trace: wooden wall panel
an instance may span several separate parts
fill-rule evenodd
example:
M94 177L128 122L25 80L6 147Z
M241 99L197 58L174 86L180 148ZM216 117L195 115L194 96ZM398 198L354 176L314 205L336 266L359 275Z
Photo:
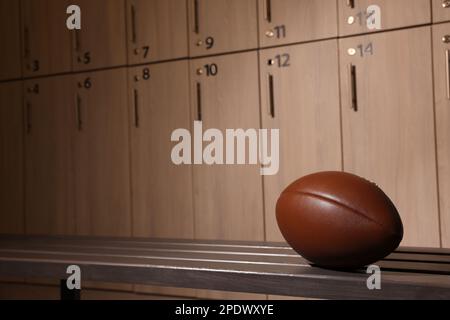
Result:
M0 42L2 46L2 50L0 50L0 80L18 79L22 76L21 71L21 59L22 55L21 46L20 19L20 1L14 0L0 0Z
M264 50L260 51L261 111L263 128L272 128L280 130L280 169L277 174L264 177L265 218L266 236L268 241L284 241L276 221L275 211L276 203L282 191L294 181L306 175L320 171L338 171L342 170L339 91L338 62L337 40L326 41Z
M71 33L66 26L66 10L69 5L69 0L21 0L22 22L22 30L23 72L24 76L28 77L69 72L72 70L71 39Z
M429 0L377 0L376 2L368 0L355 0L351 1L345 0L338 0L339 16L339 36L345 36L380 31L380 30L368 28L368 20L370 26L374 19L373 10L367 10L373 5L379 6L381 13L380 26L383 31L394 29L426 24L431 22L431 9ZM353 8L351 5L352 1L354 4Z
M81 30L77 30L73 32L74 42L73 65L75 71L81 71L125 65L127 60L126 54L126 25L125 0L76 0L71 3L80 6L82 15L82 23Z
M257 21L257 5L256 0L188 0L189 20L189 28L190 56L200 56L221 53L253 49L257 48L258 44Z
M258 0L259 24L259 36L260 46L264 47L322 39L337 37L337 4L336 0L288 0L278 1Z
M391 198L398 208L404 224L404 246L439 247L439 227L436 170L435 130L433 112L433 91L431 45L431 27L423 27L399 31L349 38L340 40L341 100L343 123L344 169L364 177L378 184ZM351 70L354 66L354 78L355 87L353 91Z
M24 126L22 90L23 83L21 81L0 84L0 178L0 233L7 234L22 234L24 231L24 149L23 140Z
M127 0L127 14L128 60L129 64L134 64L188 57L188 35L187 4L187 0Z
M26 204L26 230L27 234L66 235L75 233L75 222L73 208L73 194L72 173L73 157L71 145L72 130L76 126L75 117L75 105L74 92L71 76L63 76L24 81L25 109L25 136L26 190L25 194Z
M78 113L77 126L74 141L74 171L75 193L75 210L77 222L77 234L82 235L109 236L131 236L130 178L128 127L127 82L126 68L105 71L80 74L75 77L73 85L77 90L77 105Z

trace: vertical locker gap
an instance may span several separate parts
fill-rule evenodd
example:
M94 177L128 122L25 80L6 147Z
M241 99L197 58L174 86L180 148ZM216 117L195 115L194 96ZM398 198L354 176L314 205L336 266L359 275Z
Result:
M345 151L344 135L343 120L343 113L342 92L342 86L341 75L342 71L341 64L341 41L337 39L336 38L337 45L337 49L338 69L338 76L339 98L340 120L339 118L340 126L340 130L341 158L341 171L345 172L345 155L344 157Z
M258 88L259 118L260 128L263 128L262 104L261 93L262 92L261 75L262 70L261 69L261 52L262 51L258 50L257 58L258 64L257 70L258 74ZM260 178L262 182L261 186L262 188L261 193L262 191L262 205L263 211L262 209L263 233L263 240L267 242L267 229L266 212L267 208L266 208L265 185L265 181L264 176L261 175ZM262 169L262 165L260 163L260 169ZM266 295L266 298L268 298L268 295ZM261 149L259 152L260 152L261 155Z
M438 142L437 119L436 100L437 102L436 96L435 87L434 54L434 49L435 45L437 45L434 41L434 36L433 28L430 28L431 46L431 70L432 76L433 98L433 108L434 132L435 154L435 163L436 185L437 197L438 219L439 245L443 249L442 228L442 215L441 210L442 212L440 197L441 197L440 188L439 163Z

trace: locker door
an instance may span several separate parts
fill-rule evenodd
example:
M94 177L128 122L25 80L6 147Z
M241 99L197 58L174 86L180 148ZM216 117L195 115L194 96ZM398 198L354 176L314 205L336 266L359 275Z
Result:
M16 0L0 0L0 37L2 45L4 49L0 50L0 80L13 79L21 78L21 66L20 21L20 2Z
M73 212L73 187L71 173L72 163L71 140L72 130L76 124L74 119L75 109L74 92L71 85L72 78L67 76L25 81L24 83L25 99L25 142L26 190L25 194L26 204L26 233L31 234L66 234L75 234L75 224Z
M190 45L190 56L198 56L250 49L258 47L257 22L257 4L256 0L188 0Z
M194 165L194 189L195 235L196 239L245 240L264 240L264 216L262 195L263 191L259 165L204 165ZM195 60L191 60L191 99L192 118L197 120L202 119L204 132L208 129L220 129L225 136L225 129L256 129L260 128L258 77L258 61L256 52L243 53ZM246 295L198 290L198 297L203 298L232 299L243 298L252 299L264 297L260 295ZM205 148L208 143L202 144Z
M171 141L172 132L180 128L190 128L189 96L189 84L188 61L180 61L133 68L129 70L130 96L129 100L131 136L132 167L133 223L133 235L140 237L193 238L192 170L191 166L176 166L171 159L171 153L174 145Z
M187 2L184 0L127 0L128 44L128 60L129 64L138 64L149 62L166 60L184 57L188 57L187 20Z
M450 100L450 23L433 26L434 50L435 101L437 134L437 142L438 164L441 219L442 246L446 247L450 247L450 200L448 195L450 194Z
M121 66L126 64L126 43L125 4L124 0L76 0L72 3L80 6L82 18L81 21L81 30L74 31L74 43L73 66L76 71Z
M188 60L174 62L157 64L129 69L129 118L131 149L132 196L133 220L133 236L139 237L166 238L172 239L179 238L194 239L194 225L192 183L192 167L188 165L184 166L177 166L172 163L171 154L174 145L171 141L172 131L181 128L189 129L191 125L189 103L189 65ZM195 296L194 290L161 288L145 286L136 286L135 291L140 292L177 296Z
M263 240L262 179L259 165L195 165L194 170L194 185L195 219L196 239L247 240ZM193 117L198 120L200 113L203 124L203 130L212 129L220 129L225 137L225 129L260 129L259 118L258 75L257 54L253 52L195 60L191 61L191 89ZM207 68L215 70L209 76Z
M431 22L431 9L429 0L375 0L338 0L339 14L339 33L341 36L358 34L371 32L375 31L392 29L424 24Z
M0 233L7 234L20 234L24 232L24 180L23 165L24 161L23 146L23 111L22 82L0 83L0 155L0 174L1 178L0 183Z
M131 236L129 156L127 91L127 80L126 69L116 69L114 70L81 74L76 76L74 85L77 89L77 128L75 136L74 153L75 190L76 198L75 204L77 219L77 233L81 235L110 236Z
M263 128L273 128L280 129L280 170L277 175L264 177L266 230L267 241L283 241L283 237L279 231L275 215L275 206L281 192L290 184L305 175L320 171L338 171L342 170L341 150L338 55L337 40L262 50L260 54L261 110Z
M446 0L432 0L433 18L433 22L437 22L450 21L450 1Z
M307 0L285 0L281 1L273 0L259 0L258 4L259 18L259 34L260 44L262 47L306 41L329 38L337 36L337 2L334 0L317 0L313 1Z
M439 232L434 129L431 43L430 26L405 30L344 39L340 40L341 96L343 123L344 169L364 177L378 184L396 204L404 223L405 235L402 245L411 246L439 246Z
M71 71L71 31L67 30L66 23L67 16L66 11L69 4L69 0L21 0L22 22L22 28L23 72L25 77L67 72Z

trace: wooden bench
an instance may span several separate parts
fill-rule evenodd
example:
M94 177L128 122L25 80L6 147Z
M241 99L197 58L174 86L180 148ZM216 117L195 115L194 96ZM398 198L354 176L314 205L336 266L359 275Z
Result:
M366 281L370 275L364 270L350 272L328 270L311 266L301 257L285 244L273 243L206 241L197 241L70 237L0 236L0 277L33 277L59 279L67 278L66 270L69 265L78 265L82 271L82 281L93 281L164 286L292 296L329 299L450 299L450 250L407 248L402 248L378 263L382 270L382 290L368 290Z

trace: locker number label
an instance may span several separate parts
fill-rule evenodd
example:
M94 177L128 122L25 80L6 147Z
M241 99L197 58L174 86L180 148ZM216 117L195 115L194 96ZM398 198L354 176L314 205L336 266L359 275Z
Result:
M277 65L278 68L286 68L291 66L290 61L290 54L284 53L286 54L282 54L276 55L274 59L270 59L269 61L269 65Z
M219 70L217 64L213 63L214 64L206 64L204 67L206 71L206 75L209 77L213 77L217 75Z
M284 25L274 26L275 34L275 36L279 39L286 38L286 26Z
M354 56L358 54L359 56L363 58L365 57L374 55L374 46L372 42L371 42L367 44L360 44L355 48L349 48L347 51L350 56Z
M213 37L207 37L205 41L207 51L208 50L209 50L213 48L215 43L215 41Z

